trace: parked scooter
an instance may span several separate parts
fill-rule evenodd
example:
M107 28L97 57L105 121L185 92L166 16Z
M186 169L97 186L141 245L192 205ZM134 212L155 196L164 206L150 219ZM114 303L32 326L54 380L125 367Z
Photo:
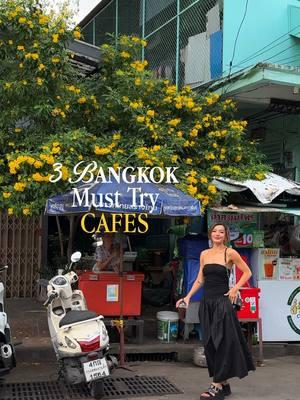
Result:
M57 275L50 280L47 289L48 300L43 304L47 306L48 318L48 325L54 349L60 366L60 370L65 380L71 384L78 384L86 382L89 384L91 394L94 398L99 399L104 395L104 390L103 379L108 376L117 365L116 358L108 354L109 346L109 337L105 326L102 320L103 316L99 316L95 313L87 310L86 302L82 291L75 289L78 281L78 276L72 269L73 263L78 262L81 257L81 253L77 252L71 255L71 262L64 275Z
M15 351L11 341L11 333L9 324L7 319L7 315L4 311L4 298L5 292L3 283L0 280L0 373L2 374L8 372L16 366L16 362ZM0 273L8 269L8 266L3 266L5 267L0 268Z

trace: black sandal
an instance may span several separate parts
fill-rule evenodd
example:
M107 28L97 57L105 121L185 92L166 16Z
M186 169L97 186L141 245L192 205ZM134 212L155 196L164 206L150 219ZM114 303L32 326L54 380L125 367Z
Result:
M211 384L207 392L202 393L208 396L206 396L200 395L200 400L214 399L215 400L224 400L225 395L224 394L223 387L221 388L219 388Z
M224 396L228 396L231 395L232 392L231 391L230 384L228 383L224 384L222 384L222 388L223 390Z

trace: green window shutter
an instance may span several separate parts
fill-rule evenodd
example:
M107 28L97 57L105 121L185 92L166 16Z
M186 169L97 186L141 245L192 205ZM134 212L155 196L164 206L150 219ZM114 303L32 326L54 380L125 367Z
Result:
M289 29L289 33L290 35L295 37L300 38L300 7L296 6L289 5L288 8L288 17Z

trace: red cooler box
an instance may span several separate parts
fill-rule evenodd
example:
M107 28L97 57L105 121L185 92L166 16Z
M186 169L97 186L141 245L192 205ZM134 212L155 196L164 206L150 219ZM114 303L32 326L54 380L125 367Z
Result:
M121 312L120 287L121 278L116 272L110 272L94 273L89 271L79 275L79 289L83 291L87 304L88 309L104 316L119 316ZM123 316L139 316L141 313L141 305L142 283L144 279L144 274L132 272L125 272L122 277L123 281Z
M243 304L240 311L237 312L238 318L241 319L243 318L248 319L255 319L259 318L259 297L260 289L258 288L250 288L246 287L240 289L241 296L243 301Z

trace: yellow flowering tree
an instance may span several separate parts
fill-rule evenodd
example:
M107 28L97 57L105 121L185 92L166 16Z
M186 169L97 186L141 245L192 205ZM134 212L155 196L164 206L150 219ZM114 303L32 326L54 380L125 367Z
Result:
M67 43L81 36L79 28L71 29L67 17L61 14L57 15L50 11L46 13L39 0L0 0L0 101L1 105L0 122L0 209L7 209L9 214L25 214L40 213L47 197L59 190L65 190L70 167L82 158L82 149L86 149L88 141L95 140L88 133L81 129L84 125L84 119L81 115L87 113L89 108L95 109L95 99L86 91L70 61L72 54L67 51ZM49 184L49 178L55 162L64 160L63 180L56 186Z
M177 176L182 190L201 200L204 207L219 200L220 196L212 182L214 176L223 176L237 179L254 178L262 179L267 169L254 142L249 141L245 132L246 122L235 119L235 104L230 99L222 100L217 95L196 93L186 86L179 90L168 81L154 78L145 61L141 60L141 49L147 43L136 37L120 36L117 41L113 38L101 48L101 59L99 72L83 80L79 78L70 61L72 55L67 50L67 43L74 38L80 39L80 29L70 29L67 18L43 11L39 0L0 0L0 100L1 104L0 123L0 209L7 209L9 214L29 215L42 212L46 200L49 196L70 188L68 178L74 165L79 161L97 160L99 166L107 167L142 166L178 166ZM62 179L56 183L48 183L56 161L63 164Z

